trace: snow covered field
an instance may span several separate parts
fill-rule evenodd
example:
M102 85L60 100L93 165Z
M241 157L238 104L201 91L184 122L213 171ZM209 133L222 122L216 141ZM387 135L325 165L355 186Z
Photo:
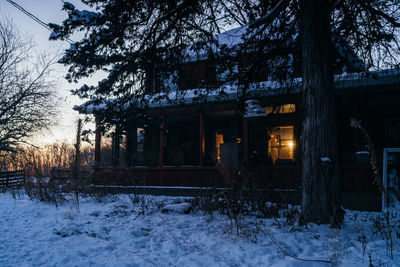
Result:
M342 266L369 266L369 254L374 266L400 266L400 239L394 235L394 260L390 257L386 242L380 234L374 235L373 219L380 213L347 212L343 229L339 230L311 224L306 227L288 225L286 217L271 219L258 219L249 216L243 220L249 237L239 236L232 234L230 221L226 216L217 214L211 216L195 209L188 214L179 213L179 208L185 209L187 204L173 205L186 199L173 197L147 197L135 204L126 196L121 196L101 199L87 198L81 200L80 211L70 202L58 207L45 203L30 200L25 195L14 200L10 193L0 194L0 266L202 266L332 266L326 263L301 261L285 255L276 244L289 253L305 259L321 259L332 260ZM161 211L166 208L170 211L167 214ZM271 237L275 239L277 243L272 242Z

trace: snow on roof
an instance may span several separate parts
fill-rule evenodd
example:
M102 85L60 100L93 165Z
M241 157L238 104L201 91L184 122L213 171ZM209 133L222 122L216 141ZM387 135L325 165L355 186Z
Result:
M400 69L385 69L387 70L367 71L355 73L343 73L335 76L335 84L337 89L346 89L350 88L385 85L386 84L395 84L400 83Z
M243 42L242 36L245 34L248 29L248 26L241 26L243 27L238 27L227 31L215 36L216 39L220 45L225 45L229 47L233 47Z
M260 33L259 28L250 29L250 25L247 25L234 28L214 36L213 37L215 43L211 42L208 47L204 48L196 49L196 45L190 45L186 51L187 58L183 61L186 63L203 60L207 60L209 48L215 53L219 53L219 48L215 46L217 43L219 47L224 46L231 48L238 47L245 40L254 36L254 32ZM366 71L364 63L348 44L335 34L332 34L332 42L337 52L341 57L349 71L356 72ZM298 37L298 32L296 32L287 42L294 42ZM268 25L264 30L260 31L265 34L268 34L272 25ZM271 38L279 39L282 37L276 32ZM279 24L279 20L275 20L273 24Z
M261 106L259 101L255 99L249 99L251 100L246 100L246 105L244 117L246 118L265 117L266 117L265 111Z
M243 93L241 87L235 82L223 85L213 90L209 90L202 88L169 92L170 93L162 92L157 94L144 96L143 99L135 99L127 102L122 99L116 99L100 100L94 99L73 108L81 113L88 114L99 112L111 107L119 106L123 111L132 108L162 108L207 103L219 103L232 101L236 101ZM390 70L383 70L370 72L352 73L345 73L335 76L335 84L337 90L343 90L351 88L359 88L369 86L374 86L400 83L400 71L392 69ZM246 91L245 90L247 99L257 99L264 98L281 94L286 95L300 93L301 89L301 78L297 78L292 81L284 84L277 81L267 81L250 84ZM252 101L249 105L249 113L257 112L257 108Z
M229 48L233 48L236 47L244 42L244 38L249 29L249 25L247 25L234 28L219 34L213 36L209 43L208 47L197 48L195 44L188 47L185 52L187 58L183 61L186 63L195 61L206 60L208 57L208 53L210 49L215 53L219 53L219 47L225 46ZM269 28L268 26L263 32L268 32Z
M236 101L243 92L237 84L238 83L230 83L232 84L227 84L213 90L208 90L204 88L185 90L171 92L167 93L163 92L152 95L146 95L140 102L136 99L128 102L124 104L123 110L126 110L130 108L157 108L170 107L182 105L190 105L204 103L216 103L232 101ZM275 81L264 81L266 82L261 82L250 84L248 89L246 89L246 95L250 97L255 97L260 98L279 94L283 88L286 89L287 87ZM74 106L74 109L81 113L88 114L99 112L113 106L115 107L118 103L117 99L109 99L100 102L97 100L91 100L79 106ZM293 91L289 93L299 92L299 85L293 87Z

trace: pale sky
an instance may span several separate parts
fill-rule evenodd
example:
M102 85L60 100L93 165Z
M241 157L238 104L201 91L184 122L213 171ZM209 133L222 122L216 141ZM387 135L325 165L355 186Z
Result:
M79 116L77 112L72 110L73 105L83 103L79 98L70 95L69 90L77 88L81 86L83 82L76 84L69 84L64 78L67 72L67 68L60 64L56 64L54 75L58 93L67 100L62 104L59 120L60 124L49 133L41 134L31 142L41 144L65 141L69 143L74 143L76 134L76 122ZM30 35L37 46L37 49L42 52L56 54L57 52L61 53L67 48L69 48L69 44L64 41L48 41L50 31L37 23L5 0L0 0L0 17L5 16L12 19L14 23L22 33L26 33ZM46 23L53 23L60 24L67 16L66 12L61 10L63 4L61 0L13 0L18 4L28 11L33 14ZM78 0L67 0L80 9L88 9ZM90 84L98 84L95 78L84 81ZM72 36L71 39L78 40L77 36Z

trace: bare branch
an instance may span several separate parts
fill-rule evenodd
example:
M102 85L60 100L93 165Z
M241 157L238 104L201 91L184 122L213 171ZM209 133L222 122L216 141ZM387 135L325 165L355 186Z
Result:
M31 135L49 127L54 124L54 119L56 116L56 94L53 85L49 79L49 75L51 68L54 63L54 58L49 61L44 55L40 55L35 59L32 52L33 44L26 38L22 38L21 36L10 21L0 20L0 147L14 147L20 144L28 142L27 140Z

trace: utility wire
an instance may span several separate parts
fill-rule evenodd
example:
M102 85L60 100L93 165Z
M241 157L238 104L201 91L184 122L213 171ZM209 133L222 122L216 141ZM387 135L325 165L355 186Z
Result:
M5 0L8 2L13 5L18 9L31 18L37 22L42 26L49 30L51 30L48 25L32 14L27 11L19 5L13 1L11 0Z
M53 31L49 26L49 25L41 20L36 16L31 13L15 2L11 0L5 0L11 4L26 15L48 30L51 32L53 32ZM69 38L65 38L65 40L71 44L72 44L75 42Z

